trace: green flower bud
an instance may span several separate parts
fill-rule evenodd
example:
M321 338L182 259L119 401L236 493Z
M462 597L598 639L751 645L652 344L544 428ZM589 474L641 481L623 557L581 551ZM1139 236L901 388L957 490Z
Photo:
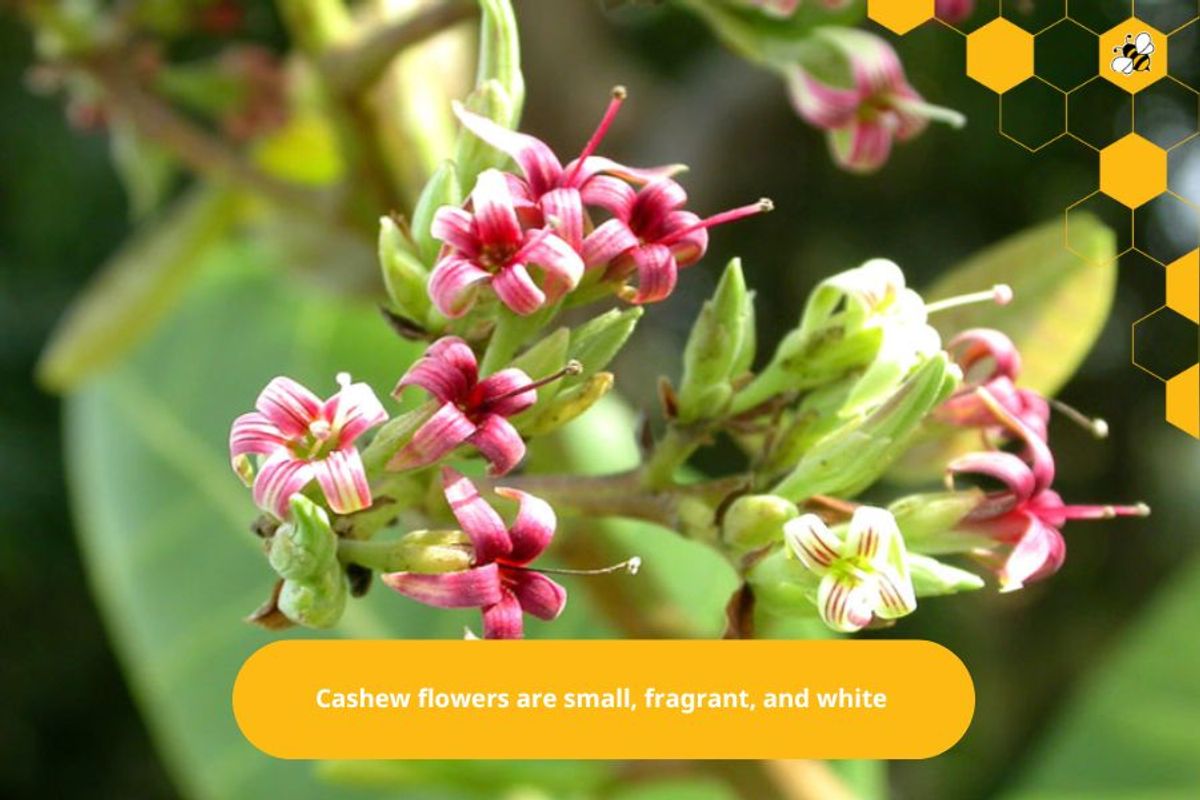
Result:
M481 12L480 41L478 62L477 85L493 82L504 92L508 108L507 117L492 116L497 123L515 129L519 123L525 98L525 84L520 65L520 39L517 19L510 0L479 0Z
M564 386L577 385L607 366L622 348L633 332L644 311L643 307L637 306L622 310L613 309L592 319L571 331L568 358L579 361L583 368L581 374L564 379Z
M348 593L346 582L343 574L335 565L334 569L327 570L312 580L286 580L278 597L278 609L289 619L296 623L310 628L325 629L332 627L339 621L345 609Z
M693 327L684 352L684 371L678 394L679 420L683 423L719 416L725 409L732 394L731 380L742 346L749 300L740 260L734 259L727 265L712 299L705 303Z
M336 566L337 539L325 510L303 495L297 494L290 499L291 519L280 526L272 539L269 555L269 563L281 577L291 580L310 580L329 570L330 566Z
M384 283L389 297L399 313L421 324L425 324L429 317L432 306L427 292L428 270L413 250L413 246L393 219L385 216L381 218L378 251Z
M756 295L755 291L748 291L745 306L745 313L741 316L742 326L739 349L730 373L731 378L738 379L750 371L757 351L757 336L755 302Z
M804 616L818 617L816 601L819 578L798 560L790 556L785 548L779 548L757 562L747 574L747 579L752 587L757 606L763 610L776 615L789 617Z
M877 410L864 418L852 421L818 442L807 452L793 471L773 489L773 493L797 502L817 494L853 496L874 483L906 448L909 440L927 414L953 391L962 375L943 353L923 363Z
M608 393L613 388L614 376L607 372L600 372L591 376L585 383L563 391L549 404L526 426L522 428L522 432L530 436L545 435L557 430L586 412Z
M342 561L357 564L382 573L397 572L434 573L457 572L471 567L473 555L469 540L462 532L455 530L421 530L410 532L397 540L383 541L361 541L344 539L339 542L339 555Z
M893 502L889 508L893 514L910 548L919 552L931 554L952 553L968 551L979 545L979 537L956 532L955 528L962 519L979 505L983 498L983 492L977 489L966 491L958 491L910 495Z
M487 168L502 167L509 157L464 128L459 136L455 152L455 162L457 166L459 186L473 188L477 176ZM488 118L506 127L514 128L520 111L514 112L512 99L499 81L487 80L479 85L466 99L464 104L467 110Z
M973 573L947 565L927 556L909 554L907 561L915 591L917 597L943 596L981 589L985 584L984 580Z
M444 206L459 206L463 199L455 165L448 161L442 163L426 184L417 202L412 215L411 233L417 248L419 257L425 266L433 267L442 244L431 235L432 222L437 210Z
M735 500L726 510L723 521L723 539L732 547L739 551L744 552L782 541L784 523L798 516L800 512L794 503L773 495L746 495Z

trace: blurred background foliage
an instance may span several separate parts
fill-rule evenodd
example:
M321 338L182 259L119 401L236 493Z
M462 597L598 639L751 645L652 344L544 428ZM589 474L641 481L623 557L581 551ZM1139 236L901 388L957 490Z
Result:
M0 503L0 605L4 610L0 673L7 696L0 724L0 793L7 797L175 797L268 796L286 787L271 773L224 777L247 762L225 706L161 703L160 677L176 667L175 684L227 685L232 676L204 673L205 635L245 653L266 636L237 626L253 597L188 598L194 557L233 584L268 580L253 558L222 561L219 554L249 552L248 507L227 514L188 495L193 542L213 539L211 553L165 552L154 523L165 513L144 503L136 531L115 507L144 487L134 479L98 470L72 488L95 516L88 542L92 580L111 616L101 623L66 502L60 401L33 387L31 371L50 330L80 286L132 230L126 195L113 171L104 135L70 131L55 100L32 96L24 82L32 58L28 30L8 15L0 17L0 448L5 499ZM893 257L921 287L979 248L1027 227L1055 219L1097 187L1097 154L1067 140L1034 155L997 135L996 96L964 77L962 38L930 24L897 42L914 83L931 101L961 109L971 121L963 132L935 128L899 151L881 175L858 179L831 167L821 133L806 128L791 112L779 82L723 51L701 23L664 5L526 0L520 3L528 97L524 127L569 153L588 135L612 84L625 84L632 95L605 148L630 163L685 162L693 166L685 181L697 210L721 209L764 195L776 200L777 214L719 231L703 264L686 272L677 292L645 320L617 367L618 387L634 408L652 410L660 365L675 365L696 308L711 292L719 263L740 254L758 294L760 339L772 343L794 323L807 290L821 277L874 256ZM887 635L934 639L960 654L975 678L978 702L973 728L956 748L934 761L890 765L891 796L903 798L1187 797L1200 783L1198 647L1193 614L1200 605L1196 478L1200 471L1200 446L1162 421L1161 384L1129 363L1132 323L1163 303L1163 269L1135 253L1122 258L1114 316L1063 399L1109 421L1114 434L1104 443L1061 423L1054 427L1062 492L1072 500L1148 501L1153 518L1068 528L1068 564L1054 579L1014 595L979 594L928 604ZM385 387L406 357L368 309L297 325L294 310L313 302L311 290L281 284L270 265L278 259L255 243L235 240L207 257L190 304L134 357L71 406L72 459L107 463L127 450L132 476L164 471L131 443L155 416L145 405L120 428L103 410L151 394L194 425L188 432L219 453L228 419L252 399L248 387L292 363L315 386L333 372L336 353L357 353L353 367ZM447 635L462 621L413 612L376 592L347 634L383 629L397 635ZM213 618L205 629L161 630L134 616L110 614L164 600L211 603ZM1164 212L1139 215L1139 237L1156 250L1195 248L1197 221ZM363 789L444 781L421 765L382 765L376 773L329 764L324 771ZM602 781L589 765L544 766L506 776L514 785L533 780L557 798ZM618 794L627 798L724 798L718 784L687 782ZM689 584L724 598L726 576L714 569L662 576L676 594ZM169 728L212 726L210 740L238 754L184 752ZM283 39L267 2L249 4L252 36L277 47ZM1187 109L1166 99L1146 135L1188 124ZM1165 336L1151 342L1160 359L1194 359L1196 343ZM1118 129L1121 109L1100 103L1086 112L1099 133ZM119 635L122 658L148 715L140 717L107 638ZM605 635L580 614L545 635ZM216 373L219 353L243 347L244 374ZM673 546L626 529L615 541L654 551ZM225 320L227 339L197 341L195 333L214 318ZM1011 123L1036 125L1049 111L1034 99ZM1101 204L1095 210L1128 239L1120 211ZM1200 177L1200 157L1186 154L1175 174ZM308 765L288 765L288 781L309 786ZM206 484L227 496L236 484L225 474ZM248 312L234 304L250 294L268 299ZM266 310L269 322L250 327L245 315ZM475 796L492 796L483 777Z

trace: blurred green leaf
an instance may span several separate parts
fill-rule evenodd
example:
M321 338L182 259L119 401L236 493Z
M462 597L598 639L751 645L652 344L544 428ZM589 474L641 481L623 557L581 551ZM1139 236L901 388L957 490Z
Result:
M1006 800L1159 800L1195 797L1200 783L1200 675L1200 637L1195 635L1196 611L1200 606L1200 559L1193 559L1166 585L1109 658L1081 685L1065 712L1052 729L1029 770L1016 783L1016 789L1004 795Z
M131 216L135 221L144 219L158 209L166 199L178 174L177 166L173 157L158 143L142 135L132 123L117 116L110 124L110 151L113 165L126 191Z
M51 338L37 366L37 378L42 385L59 392L70 388L116 361L151 330L174 305L208 251L232 224L237 210L237 194L222 186L204 184L187 192L151 226L140 231L110 259L66 313Z
M983 250L949 271L924 294L928 302L987 289L1002 282L1012 286L1015 298L1007 306L985 303L958 307L935 314L930 320L946 340L962 330L981 326L995 328L1009 335L1022 353L1023 366L1020 384L1051 396L1065 385L1090 351L1108 319L1116 289L1116 234L1096 217L1079 213L1070 220L1073 252L1066 247L1064 223L1059 219L1013 236Z

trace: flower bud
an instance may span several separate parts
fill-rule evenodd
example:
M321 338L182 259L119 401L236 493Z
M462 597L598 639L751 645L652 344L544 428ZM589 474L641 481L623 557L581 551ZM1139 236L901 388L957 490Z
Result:
M470 132L464 129L460 134L455 151L455 161L458 171L458 181L462 187L474 186L476 179L485 169L502 167L509 157ZM514 117L519 118L519 113L514 113L512 101L501 84L493 79L483 83L467 97L464 105L467 110L508 127L515 125Z
M773 489L773 493L797 502L817 494L852 496L874 483L904 449L926 415L952 392L960 377L958 369L950 365L945 354L939 354L921 366L876 410L864 418L852 421L815 444L791 473Z
M932 554L965 551L971 549L971 540L976 538L953 532L959 523L983 501L983 493L977 490L916 494L901 498L889 506L910 548L915 551Z
M732 547L741 552L753 550L782 540L784 523L798 516L799 511L794 503L773 495L746 495L735 500L726 510L723 521L723 539Z
M442 163L427 182L415 206L412 217L411 234L417 248L417 254L425 266L430 267L435 263L442 243L434 238L431 233L433 218L438 209L444 206L456 206L461 205L463 198L454 163L446 161Z
M683 376L678 394L679 420L684 423L717 416L723 412L732 394L731 380L744 343L745 325L750 300L739 260L734 258L726 267L712 299L705 303L693 327L685 349Z
M556 398L538 413L537 417L527 425L519 426L524 434L531 436L542 436L557 430L586 412L606 395L612 389L614 382L614 374L607 372L597 372L583 383L560 392Z
M581 374L564 379L564 386L579 384L598 371L605 368L623 347L633 332L644 311L643 307L636 306L622 310L614 309L594 318L571 331L568 357L579 362L583 368Z
M324 572L312 580L286 580L280 592L277 604L281 612L295 623L311 628L322 629L330 628L339 621L345 609L348 593L345 579L340 569L332 569Z
M325 510L303 495L297 494L292 496L289 502L291 513L290 519L279 528L272 539L269 555L269 563L281 577L291 580L308 580L317 577L336 564L337 537L332 530Z
M381 218L378 251L384 283L389 297L399 313L421 324L426 323L432 308L426 287L429 275L428 271L414 252L413 247L393 219L385 216Z
M793 617L805 615L817 618L816 596L820 579L797 559L789 556L786 548L779 548L757 562L747 574L747 580L753 588L756 605L763 610L779 616Z
M915 591L917 597L943 596L981 589L985 584L984 580L973 573L947 565L927 556L909 554L906 559Z

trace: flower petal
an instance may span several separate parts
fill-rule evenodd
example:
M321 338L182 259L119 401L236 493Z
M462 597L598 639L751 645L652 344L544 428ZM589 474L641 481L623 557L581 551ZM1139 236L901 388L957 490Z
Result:
M671 251L667 246L647 244L634 249L628 254L637 269L638 281L637 291L631 301L638 304L657 302L669 296L673 290L677 279L677 264Z
M476 425L452 402L446 402L413 434L412 439L387 463L387 469L393 471L409 470L435 463L467 440L476 430Z
M267 459L255 479L252 493L255 504L260 508L273 514L280 519L286 519L289 514L289 499L295 494L303 490L313 477L312 468L308 462L296 458L288 451L279 451Z
M951 339L946 346L946 350L951 353L967 379L979 384L985 384L999 377L1005 377L1014 380L1020 375L1022 363L1019 352L1010 338L996 329L977 328L963 331ZM990 363L990 370L985 376L973 376L972 371L977 365Z
M471 196L480 245L484 247L514 247L521 242L522 234L513 199L506 179L503 173L495 169L487 169L478 176L476 184Z
M526 245L522 250L520 256L526 263L540 267L545 275L547 292L553 299L576 287L581 279L584 271L584 263L578 252L565 240L556 235L542 236L532 234Z
M499 557L507 556L512 551L512 544L501 516L480 496L472 481L450 468L445 466L442 470L442 480L446 499L463 532L471 539L475 553L476 564L490 563Z
M469 440L490 463L489 474L497 476L504 475L513 469L524 457L526 450L525 444L515 427L499 414L488 414L481 422L478 428Z
M664 236L673 234L680 230L686 230L686 233L674 235L669 245L679 267L689 266L703 257L708 248L709 236L707 229L698 225L702 221L696 214L686 211L674 211L667 215L663 226Z
M492 287L501 301L514 312L523 316L527 316L537 311L545 303L546 295L534 282L524 265L519 263L506 266L492 277Z
M860 506L855 510L847 530L845 552L855 555L869 562L879 564L884 562L896 540L902 541L898 527L892 514L885 509L867 506Z
M1013 494L1018 503L1022 503L1032 497L1035 485L1035 479L1030 467L1020 458L1013 454L1001 451L969 453L952 461L946 469L950 475L980 475L992 478L1003 483L1008 491Z
M583 256L586 267L591 268L607 264L620 255L640 245L639 239L621 219L610 219L598 226L584 241Z
M797 114L809 124L824 130L834 130L848 125L857 113L862 101L862 96L858 88L846 88L836 87L823 82L802 68L797 67L788 74L788 88L792 104Z
M449 609L458 608L486 607L502 601L502 590L497 564L488 564L483 566L456 572L437 574L421 574L402 572L381 574L381 580L392 589L409 598L430 606Z
M808 570L822 576L831 564L841 557L842 543L821 518L814 514L805 514L784 524L783 528L785 541L789 548Z
M516 597L522 610L545 621L551 621L557 618L564 610L567 600L567 592L562 586L540 573L528 571L503 570L508 587Z
M1051 575L1061 567L1065 559L1065 541L1058 530L1045 524L1031 513L1028 517L1028 526L1005 560L999 571L1000 592L1008 592L1020 589L1030 582Z
M518 564L526 564L538 557L546 548L553 538L557 525L556 515L550 504L540 498L520 490L504 487L496 487L495 492L504 497L519 503L517 516L508 532L514 548L506 560Z
M364 432L388 420L388 415L371 387L364 382L350 383L348 377L344 374L338 377L343 383L342 389L324 403L322 414L329 421L333 433L337 438L337 447L341 448L351 444Z
M545 226L553 231L576 253L581 252L584 235L584 209L579 190L562 188L552 190L541 197L541 207Z
M535 193L541 195L558 184L563 172L562 165L548 145L533 136L509 130L484 117L468 111L458 102L452 108L464 126L482 140L513 158L521 168Z
M353 447L343 450L334 450L325 458L311 462L312 472L319 484L331 509L337 514L348 514L370 507L372 500L371 492L362 460L357 450Z
M862 630L872 621L878 602L878 591L872 584L846 575L837 575L831 572L822 579L818 589L817 606L821 617L827 626L836 631L848 633Z
M668 213L684 205L687 200L687 193L679 183L670 179L661 179L649 183L639 191L635 199L630 218L631 225L635 230L656 231L656 226L662 223Z
M586 186L602 174L610 175L626 181L641 185L664 178L669 178L687 170L686 164L674 164L645 168L631 167L601 156L588 156L576 174L576 182ZM568 168L574 167L574 161Z
M491 274L474 263L463 258L451 255L443 258L438 261L429 279L428 292L430 298L442 314L452 319L463 316L473 304L478 286L491 280Z
M523 615L520 603L514 594L507 589L501 589L502 597L498 603L484 608L482 612L483 620L483 639L518 639L523 638Z
M870 120L856 120L849 125L830 132L829 137L830 149L836 164L849 171L862 174L875 172L887 163L891 153L895 128L894 120L889 123L889 117L885 114Z
M245 476L253 473L246 470L249 466L246 456L250 454L270 455L281 449L286 448L287 440L267 417L259 412L250 412L241 415L235 420L231 428L229 444L232 465L235 472L245 480Z
M405 387L415 385L424 389L441 402L464 402L476 384L478 373L477 362L473 352L465 341L457 337L448 336L440 339L431 345L420 359L414 363L400 380L392 394L398 397Z
M587 205L601 208L612 214L616 219L629 221L638 192L626 182L613 177L605 176L597 176L585 184L581 190L582 201Z
M320 399L305 387L290 378L281 376L272 379L259 395L256 404L257 410L270 420L285 437L292 438L304 437L308 432L310 424L319 417L322 405Z
M537 402L537 389L527 388L533 381L525 372L517 368L507 368L495 373L479 383L471 396L470 407L507 417L518 414Z
M468 259L475 259L480 251L479 238L472 215L464 209L456 206L444 206L436 212L431 225L431 235L458 251Z
M883 567L875 574L880 602L875 610L876 615L884 619L898 619L911 613L917 608L917 601L913 584L910 576L906 574L902 575L890 567Z

